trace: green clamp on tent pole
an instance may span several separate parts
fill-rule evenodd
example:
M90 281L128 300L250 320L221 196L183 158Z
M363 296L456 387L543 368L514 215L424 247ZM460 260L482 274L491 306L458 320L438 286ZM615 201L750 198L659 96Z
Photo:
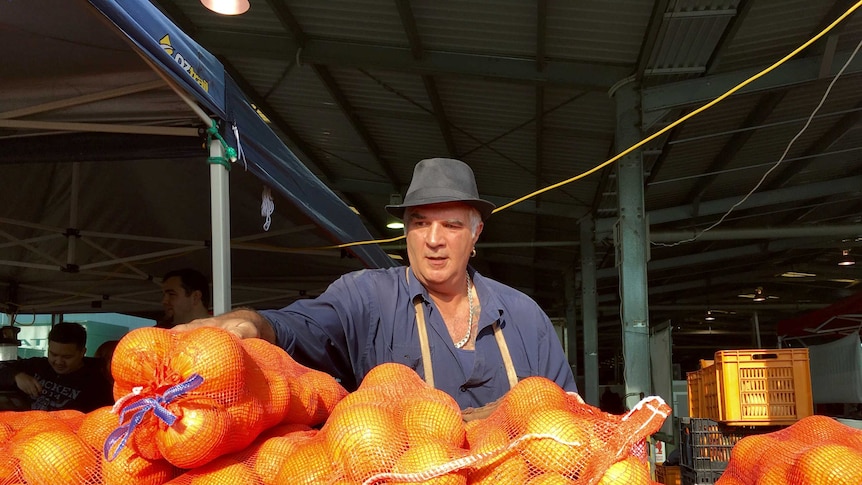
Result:
M216 138L222 146L226 155L222 157L215 157L211 156L206 159L209 164L218 164L224 166L229 172L231 169L231 162L237 160L237 153L235 149L229 146L219 132L216 121L212 119L212 124L207 130L207 147L208 151L214 137Z

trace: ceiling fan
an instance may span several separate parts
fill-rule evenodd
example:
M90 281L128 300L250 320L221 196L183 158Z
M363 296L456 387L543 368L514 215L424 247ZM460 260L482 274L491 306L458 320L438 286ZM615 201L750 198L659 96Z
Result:
M763 287L760 286L755 288L755 290L753 293L743 294L736 295L741 298L747 298L757 302L765 301L771 299L779 299L778 296L769 295L764 292Z
M713 308L709 308L702 319L707 322L716 320L717 317L722 316L730 315L734 315L737 313L734 311L729 311L718 309Z

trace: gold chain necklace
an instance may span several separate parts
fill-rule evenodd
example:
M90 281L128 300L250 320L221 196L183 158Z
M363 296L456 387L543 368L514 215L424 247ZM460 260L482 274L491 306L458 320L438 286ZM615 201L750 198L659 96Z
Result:
M469 340L471 336L472 327L474 316L474 310L473 299L471 289L471 281L468 272L466 276L467 286L467 294L469 306L469 315L468 326L466 334L460 341L454 343L454 346L460 350Z

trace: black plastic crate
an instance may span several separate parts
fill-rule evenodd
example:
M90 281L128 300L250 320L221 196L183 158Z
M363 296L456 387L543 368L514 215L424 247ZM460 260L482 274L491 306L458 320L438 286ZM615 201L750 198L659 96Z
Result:
M681 474L681 485L712 485L719 479L723 472L724 471L700 471L694 470L685 466L680 466Z
M730 426L704 418L680 418L680 461L681 465L693 471L723 471L729 462L732 448L738 441L747 436L768 433L782 428L780 426L770 427L754 426L750 427L740 426ZM713 483L711 482L694 482L698 483Z

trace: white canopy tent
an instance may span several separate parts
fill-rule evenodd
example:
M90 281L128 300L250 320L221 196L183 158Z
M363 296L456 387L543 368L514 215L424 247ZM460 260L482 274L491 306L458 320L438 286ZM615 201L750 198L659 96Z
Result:
M0 106L0 198L0 288L6 313L56 313L104 311L149 315L160 312L158 278L168 270L189 265L213 276L214 310L219 313L234 305L274 307L317 292L346 270L396 264L378 246L361 246L344 250L332 247L338 243L371 239L357 217L337 196L312 175L268 127L217 62L146 2L102 0L57 2L37 1L5 3L0 21L0 39L17 48L4 50ZM270 188L275 209L268 230L263 230L262 193ZM226 147L241 148L241 156L229 172L220 162ZM207 133L213 119L220 121L219 130Z

